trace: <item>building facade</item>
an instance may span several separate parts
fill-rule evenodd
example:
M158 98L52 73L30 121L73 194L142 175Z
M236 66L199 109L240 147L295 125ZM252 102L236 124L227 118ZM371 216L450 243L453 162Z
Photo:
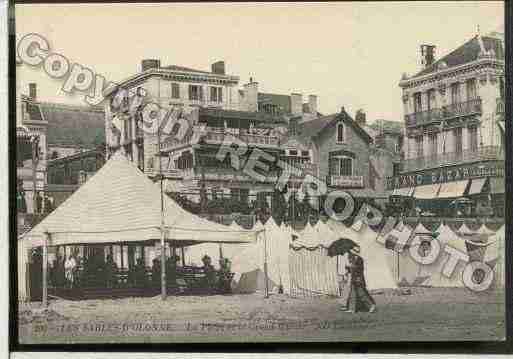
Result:
M373 140L365 130L342 108L340 113L320 117L314 120L304 122L298 125L300 135L306 143L311 143L312 155L312 162L317 166L317 177L328 185L328 192L338 190L348 192L354 197L366 201L372 201L380 195L376 191L376 182L375 169L370 161L371 157Z
M487 36L478 35L435 62L434 45L421 45L423 69L412 77L404 75L399 84L403 93L405 134L404 145L404 159L401 173L389 179L388 188L412 208L442 216L461 215L479 215L502 216L504 205L504 119L501 115L504 92L504 43L499 35Z
M105 104L105 126L108 156L121 149L150 177L154 178L162 171L167 191L185 193L197 202L203 189L209 198L225 195L241 199L255 200L258 196L269 199L279 174L275 163L269 163L265 181L259 181L238 170L227 160L221 163L215 158L226 135L232 135L251 149L258 149L277 159L283 158L287 163L301 157L302 149L296 157L292 144L286 145L289 122L298 123L318 117L316 95L309 95L307 103L303 103L303 95L296 93L285 95L259 92L259 84L252 79L239 90L239 77L226 74L224 62L220 61L213 64L210 72L178 66L160 66L159 60L142 60L141 72L122 82L118 87L125 91L122 102L127 106L115 106L117 91L108 94ZM142 131L139 112L130 110L129 102L144 91L144 98L157 104L174 118L187 120L187 132L180 138Z

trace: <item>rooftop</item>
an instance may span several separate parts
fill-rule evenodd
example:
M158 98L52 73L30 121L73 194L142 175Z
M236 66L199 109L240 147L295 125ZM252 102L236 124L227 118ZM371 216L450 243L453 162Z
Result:
M450 68L472 62L478 59L480 55L485 55L487 53L493 57L504 61L504 49L502 40L497 36L491 36L492 34L486 36L481 36L477 35L462 45L443 57L436 61L431 65L409 78L414 78L429 74L445 68ZM485 53L483 54L482 47L484 48Z

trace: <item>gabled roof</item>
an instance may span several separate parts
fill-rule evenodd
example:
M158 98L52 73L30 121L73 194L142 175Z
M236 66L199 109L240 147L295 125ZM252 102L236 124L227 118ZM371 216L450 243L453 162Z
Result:
M161 195L158 187L139 170L134 163L118 152L89 180L42 221L23 237L29 247L40 246L45 232L50 233L50 245L89 243L111 243L132 241L155 240L160 239L161 207ZM185 211L168 196L164 196L164 222L167 240L180 241L177 245L190 244L201 242L235 243L250 242L255 238L255 231L235 231L217 223L211 222Z
M351 126L360 137L369 143L373 143L372 137L361 127L357 124L355 120L348 115L347 112L344 111L339 113L325 116L315 119L303 122L298 125L299 132L301 137L306 137L313 138L319 135L324 129L337 122L342 121L347 124Z
M79 145L93 148L105 142L105 116L102 108L82 106L51 103L45 103L43 102L39 104L45 120L48 122L47 141L49 145Z
M502 45L502 42L499 38L490 36L476 36L459 47L435 62L430 66L409 78L419 77L439 70L445 65L439 66L443 63L449 68L475 61L479 56L482 51L480 41L482 38L482 44L486 52L492 50L496 58L504 60L504 49Z

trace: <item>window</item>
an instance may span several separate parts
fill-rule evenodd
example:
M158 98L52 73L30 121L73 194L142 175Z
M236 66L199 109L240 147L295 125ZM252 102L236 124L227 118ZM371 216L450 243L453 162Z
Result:
M400 174L401 170L401 164L399 163L393 163L393 176L398 176Z
M197 85L189 85L189 100L202 100L203 98L203 89L201 86Z
M466 81L467 101L469 101L477 98L476 80L474 79L470 79Z
M455 83L451 85L451 103L454 104L459 103L460 101L460 83Z
M504 99L505 95L505 85L504 78L502 77L499 78L499 82L500 98L503 99Z
M341 123L340 122L337 126L337 142L344 142L344 125Z
M213 102L222 102L222 87L210 87L210 101Z
M289 155L292 156L297 156L298 153L297 150L289 150Z
M340 159L340 176L352 176L353 173L352 158L347 157L343 157L341 158Z
M427 93L427 109L428 111L434 108L436 108L436 94L434 89L430 89Z
M413 94L414 106L414 111L415 113L423 111L422 110L422 101L421 92L417 92Z
M423 157L423 136L417 136L415 140L416 142L416 149L417 157Z
M471 127L469 128L468 129L469 145L469 149L472 151L477 151L478 147L478 142L477 127Z
M179 99L180 97L180 91L179 84L177 83L172 83L171 86L171 97L174 99Z
M309 151L305 150L307 151L303 150L301 153L302 156L304 157L308 157L310 156Z
M463 148L462 143L462 128L455 128L454 130L453 128L454 144L454 152L459 153L461 153Z
M438 145L438 137L436 133L434 134L430 134L429 137L429 143L430 153L432 156L436 156L437 155Z

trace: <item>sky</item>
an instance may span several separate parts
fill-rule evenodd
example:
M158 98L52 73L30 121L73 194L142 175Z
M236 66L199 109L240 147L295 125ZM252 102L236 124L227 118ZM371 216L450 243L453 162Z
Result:
M88 67L112 81L119 81L140 71L140 61L145 58L159 58L163 66L173 64L209 71L211 62L225 60L227 74L239 76L241 86L252 78L258 82L260 91L285 94L302 93L305 103L309 94L318 95L318 111L324 114L338 112L343 105L350 114L361 108L366 112L369 123L377 119L402 121L403 113L399 81L403 73L413 74L420 70L420 43L436 44L436 58L441 57L475 36L479 25L481 34L504 29L504 8L502 2L476 1L472 2L404 2L256 3L80 4L34 4L16 5L16 33L18 39L29 33L38 33L49 41L51 51L59 53L72 61ZM28 82L38 83L38 100L62 103L85 104L82 96L71 96L60 91L62 81L50 79L41 68L31 68L23 64L18 71L23 92L28 94Z

